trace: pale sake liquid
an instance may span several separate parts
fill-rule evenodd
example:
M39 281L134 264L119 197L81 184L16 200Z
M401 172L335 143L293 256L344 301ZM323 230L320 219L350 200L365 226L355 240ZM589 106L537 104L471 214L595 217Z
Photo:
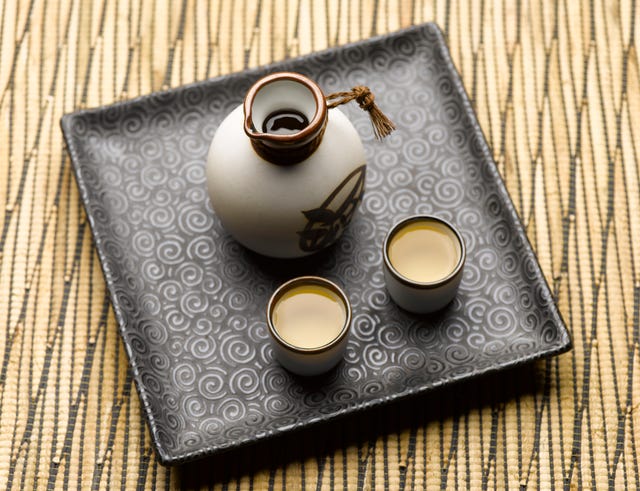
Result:
M423 221L416 221L408 224L396 233L390 242L388 252L389 258L396 271L408 279L416 282L427 283L439 281L452 273L459 261L461 253L461 247L454 233L448 228L439 222Z
M317 348L325 345L336 339L344 327L347 315L345 305L339 296L332 291L319 285L302 285L293 288L285 293L277 302L272 313L272 323L280 337L291 345L302 348Z

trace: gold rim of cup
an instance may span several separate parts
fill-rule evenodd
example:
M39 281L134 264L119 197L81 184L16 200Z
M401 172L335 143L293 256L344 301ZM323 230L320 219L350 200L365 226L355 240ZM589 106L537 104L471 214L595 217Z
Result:
M339 344L348 333L350 328L352 314L351 305L345 293L339 286L327 279L317 276L301 276L290 280L281 285L272 295L267 306L267 318L269 331L272 338L286 349L294 352L308 354L315 354L327 351ZM317 285L325 288L336 294L340 299L345 307L346 316L344 324L340 332L336 337L326 344L318 347L310 348L304 348L291 344L281 337L273 323L272 316L275 306L282 297L289 291L301 285Z
M389 271L397 281L412 288L425 289L429 289L438 288L454 280L462 269L466 260L466 250L465 243L461 235L456 228L447 221L439 217L431 215L413 215L398 222L390 229L385 238L383 249L383 255L385 264ZM457 264L451 272L443 278L439 280L431 282L420 282L407 277L398 272L389 257L389 249L391 241L399 231L408 225L417 222L437 222L443 225L452 232L460 246L460 253Z

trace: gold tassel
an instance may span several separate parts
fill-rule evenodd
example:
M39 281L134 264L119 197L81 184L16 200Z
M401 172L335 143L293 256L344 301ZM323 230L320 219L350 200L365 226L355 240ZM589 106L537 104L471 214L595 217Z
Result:
M374 101L374 96L368 87L364 86L354 86L351 91L343 92L338 92L330 94L326 97L328 108L333 108L354 100L359 104L360 108L368 112L370 116L376 138L381 139L389 135L396 128L394 124L378 107Z

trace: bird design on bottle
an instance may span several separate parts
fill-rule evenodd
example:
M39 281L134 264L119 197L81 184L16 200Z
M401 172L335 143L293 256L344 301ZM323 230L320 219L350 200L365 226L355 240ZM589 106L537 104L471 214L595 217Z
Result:
M365 179L365 166L362 165L349 174L334 190L329 196L319 207L302 212L307 219L307 223L304 229L297 233L300 237L299 244L300 249L305 252L316 252L326 247L335 241L342 233L350 221L363 195Z

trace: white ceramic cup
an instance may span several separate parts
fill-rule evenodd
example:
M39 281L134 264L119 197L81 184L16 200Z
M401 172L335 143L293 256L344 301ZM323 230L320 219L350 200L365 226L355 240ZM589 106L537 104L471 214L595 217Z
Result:
M269 331L276 359L288 370L296 374L306 376L318 375L331 369L342 359L348 342L351 320L351 307L348 299L342 289L329 280L315 276L303 276L292 279L280 286L273 294L268 304L267 311L267 318ZM273 315L275 307L285 294L298 287L306 285L318 286L333 292L343 304L345 315L344 324L336 336L324 345L311 348L302 347L291 344L279 333L278 328L273 319Z
M463 268L466 256L465 244L460 234L451 224L440 218L428 215L417 215L404 219L391 228L386 237L383 247L383 265L386 287L391 297L397 305L410 312L421 314L430 313L445 307L455 296L463 274ZM417 281L406 274L401 274L391 260L389 250L392 241L397 234L409 225L425 221L451 237L452 246L457 257L457 261L451 269L440 278L434 281L425 282Z

